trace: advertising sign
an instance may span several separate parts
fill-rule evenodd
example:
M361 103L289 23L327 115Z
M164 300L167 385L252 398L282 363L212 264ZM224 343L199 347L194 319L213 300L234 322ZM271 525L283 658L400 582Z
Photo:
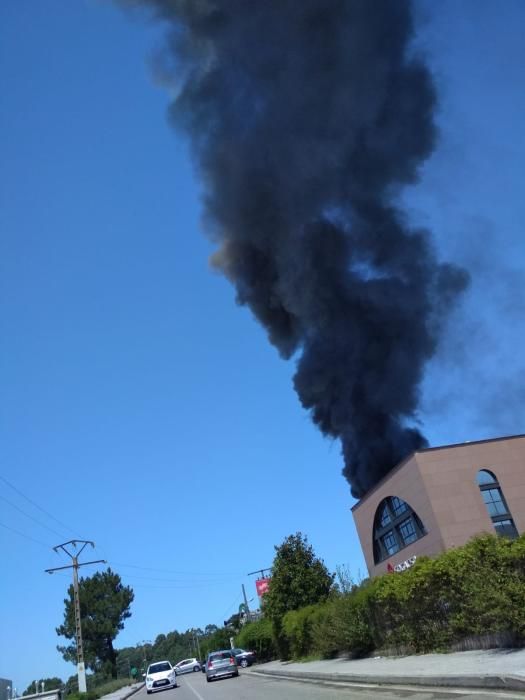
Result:
M264 578L262 579L257 579L255 583L256 583L256 588L257 594L260 598L261 597L268 591L269 585L271 579L269 578Z
M406 560L405 561L394 566L390 563L388 563L387 568L388 573L399 573L413 566L418 556L414 555L414 556Z

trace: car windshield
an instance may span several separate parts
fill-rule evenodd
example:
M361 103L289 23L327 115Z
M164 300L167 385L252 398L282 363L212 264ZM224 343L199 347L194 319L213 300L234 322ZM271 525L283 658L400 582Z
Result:
M154 664L149 667L148 673L152 674L171 670L171 665L167 662L163 662L155 664Z
M232 653L228 651L223 651L225 652L220 652L212 653L209 658L213 661L213 660L222 659L227 659L231 657Z

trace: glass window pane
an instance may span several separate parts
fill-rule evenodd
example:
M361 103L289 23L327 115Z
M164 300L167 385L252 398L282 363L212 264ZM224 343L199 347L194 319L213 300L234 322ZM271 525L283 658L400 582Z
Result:
M504 536L512 538L516 538L518 535L515 525L511 519L507 519L497 522L495 522L494 525L496 532L499 536Z
M489 489L482 491L482 496L485 503L496 502L501 501L502 497L500 489Z
M401 536L405 545L407 545L417 539L417 534L413 520L410 517L403 521L402 521L398 527Z
M391 520L390 515L386 506L385 506L382 512L380 519L380 525L381 527L385 527Z
M383 545L385 549L388 553L390 555L395 553L399 550L399 546L397 542L394 534L392 530L385 534L382 538Z
M494 503L495 507L498 515L503 515L507 514L507 510L505 506L502 501L498 501Z
M376 564L394 554L426 534L425 528L416 514L407 502L396 496L392 496L383 500L379 505L375 515L373 550L374 560Z
M494 517L498 515L497 509L496 508L496 504L492 503L486 503L488 512L491 517Z
M498 488L488 489L482 491L482 496L487 508L488 512L491 517L499 516L508 514L508 511L503 501L502 491Z
M391 497L391 506L395 516L396 517L400 515L407 510L407 503L397 497Z
M492 473L487 470L480 470L477 475L477 482L480 486L494 483L498 483L495 477Z

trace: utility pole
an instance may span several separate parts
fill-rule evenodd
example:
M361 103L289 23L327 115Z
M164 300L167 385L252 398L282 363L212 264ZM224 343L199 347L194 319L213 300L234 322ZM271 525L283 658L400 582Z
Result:
M249 620L249 613L250 615L249 607L244 584L242 584L242 589L244 601L246 612L247 617Z
M261 578L266 578L269 576L266 576L264 572L269 571L271 571L271 568L264 568L248 573L249 576L254 575L258 573L260 574Z
M65 543L53 547L53 551L63 550L72 560L72 565L48 569L44 570L51 575L55 571L73 568L73 574L74 603L75 619L75 634L77 654L77 669L79 692L87 692L81 625L78 579L78 568L86 565L98 563L106 563L106 560L99 560L80 563L79 565L78 558L86 546L90 545L94 548L94 542L81 540L72 540ZM67 545L71 545L76 549L78 545L82 545L79 551L73 554L67 549Z
M197 633L194 631L193 630L193 635L195 642L196 645L196 649L198 653L198 658L199 662L200 662L202 658L201 655L200 644Z

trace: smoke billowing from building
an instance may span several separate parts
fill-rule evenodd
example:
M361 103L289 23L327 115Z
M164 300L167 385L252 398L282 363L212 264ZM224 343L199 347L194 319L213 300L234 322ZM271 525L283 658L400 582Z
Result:
M235 285L238 302L249 306L284 359L294 357L298 365L293 384L301 402L324 434L341 440L347 478L354 496L360 497L409 452L427 443L414 424L424 366L434 353L446 312L467 283L466 272L438 261L426 231L411 229L397 203L399 187L417 181L420 164L432 153L437 135L433 120L436 97L432 77L423 62L410 50L414 31L411 3L400 0L131 0L132 4L148 4L169 26L168 47L174 58L179 91L171 107L172 119L190 138L204 186L206 219L218 249L212 261Z

